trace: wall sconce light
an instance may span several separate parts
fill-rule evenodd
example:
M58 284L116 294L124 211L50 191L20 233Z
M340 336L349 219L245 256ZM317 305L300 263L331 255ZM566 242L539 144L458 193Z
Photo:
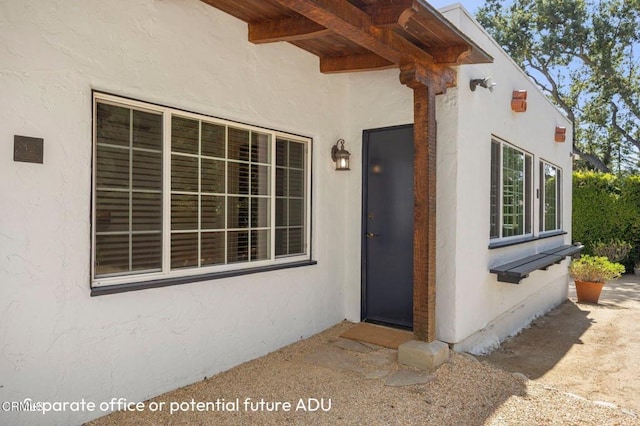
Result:
M486 77L488 78L480 79L474 79L470 80L469 86L471 91L475 91L477 86L479 86L487 89L491 92L493 92L494 88L498 84L493 81L492 77Z
M344 149L344 139L339 139L336 143L331 150L331 157L335 164L335 170L342 171L346 170L350 170L349 165L349 161L350 153ZM338 147L339 143L341 145Z
M512 92L511 108L515 112L526 112L527 108L527 90L517 90Z
M555 142L565 142L566 138L566 127L562 127L556 126L555 129Z

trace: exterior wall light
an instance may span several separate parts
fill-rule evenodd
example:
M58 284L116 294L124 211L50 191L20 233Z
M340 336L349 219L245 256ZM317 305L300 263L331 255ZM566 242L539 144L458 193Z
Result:
M470 80L469 86L471 91L475 91L477 86L479 86L487 89L491 92L493 92L494 88L498 84L493 81L492 77L486 77L488 78L480 79L474 79Z
M339 139L336 143L331 150L331 157L335 164L335 170L339 171L350 170L349 165L349 161L350 153L344 149L344 139Z
M559 142L560 143L565 142L566 138L566 127L562 127L556 126L555 131L555 142Z

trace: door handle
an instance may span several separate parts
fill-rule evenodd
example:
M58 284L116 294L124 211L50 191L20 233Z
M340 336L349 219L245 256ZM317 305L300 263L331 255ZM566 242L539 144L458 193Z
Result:
M377 236L377 234L369 232L367 232L366 235L367 238L373 238Z

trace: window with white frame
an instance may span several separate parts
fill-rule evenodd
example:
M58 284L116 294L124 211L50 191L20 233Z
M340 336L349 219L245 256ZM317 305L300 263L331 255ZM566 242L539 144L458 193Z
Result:
M227 121L165 107L99 93L94 93L93 283L98 286L266 266L310 259L310 139L285 133Z
M491 145L491 183L490 206L490 239L518 237L532 234L532 155L507 143L494 139Z
M561 229L562 225L561 220L561 200L562 170L558 167L545 161L540 161L540 232L556 231Z

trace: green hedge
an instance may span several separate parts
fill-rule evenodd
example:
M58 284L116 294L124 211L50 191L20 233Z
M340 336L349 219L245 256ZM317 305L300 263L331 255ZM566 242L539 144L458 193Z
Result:
M592 172L573 172L573 240L581 242L585 245L585 253L590 254L592 245L595 241L609 241L617 239L626 241L632 244L633 248L628 258L623 261L628 271L632 271L635 261L640 258L640 176L619 177L614 175Z

